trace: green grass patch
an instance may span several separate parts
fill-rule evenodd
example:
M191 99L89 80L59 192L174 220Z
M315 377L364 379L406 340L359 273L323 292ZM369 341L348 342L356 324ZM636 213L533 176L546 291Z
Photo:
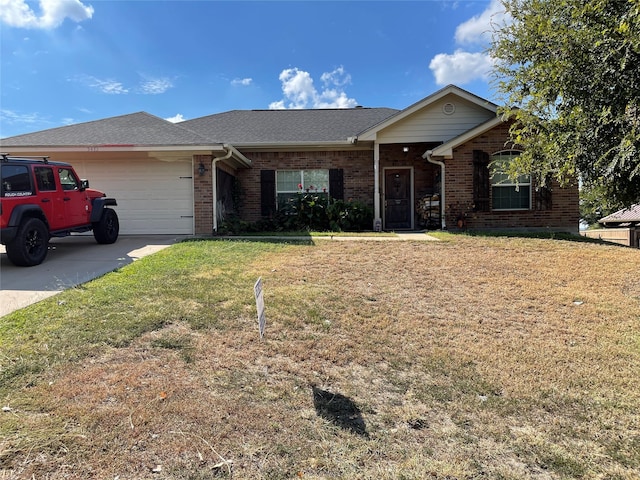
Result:
M251 305L253 284L258 277L248 274L246 266L260 256L287 247L268 243L211 241L180 243L156 254L139 260L112 273L3 317L0 323L0 343L3 347L0 359L0 396L10 388L13 380L67 363L79 361L86 357L97 355L106 347L124 347L143 334L176 322L185 322L195 329L210 328L226 329L228 320L245 313L247 305Z

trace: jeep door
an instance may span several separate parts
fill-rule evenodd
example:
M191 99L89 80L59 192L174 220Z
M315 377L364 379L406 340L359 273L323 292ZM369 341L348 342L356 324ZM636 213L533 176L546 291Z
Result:
M50 230L56 230L64 227L64 210L61 205L60 193L56 183L54 169L49 166L35 166L34 171L35 181L38 192L38 202L47 219Z
M62 191L62 202L64 206L65 227L72 227L89 224L90 214L90 202L85 191L81 186L81 183L73 171L70 167L58 167L58 175Z

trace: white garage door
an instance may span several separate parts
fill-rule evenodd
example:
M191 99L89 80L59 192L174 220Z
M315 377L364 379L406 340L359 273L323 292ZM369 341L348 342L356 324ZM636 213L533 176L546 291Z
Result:
M192 165L190 160L168 162L150 158L144 159L110 159L106 161L71 161L80 176L89 180L90 187L105 192L107 196L116 198L118 205L114 207L118 214L121 234L193 234L194 230Z

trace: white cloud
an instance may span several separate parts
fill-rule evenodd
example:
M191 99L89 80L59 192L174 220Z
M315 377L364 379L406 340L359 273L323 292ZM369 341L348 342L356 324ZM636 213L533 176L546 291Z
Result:
M429 66L435 77L436 83L440 85L452 84L464 84L478 78L487 79L493 66L493 61L491 57L481 52L474 53L458 50L452 54L437 54L431 61Z
M88 87L99 91L106 94L129 94L129 89L125 87L122 83L112 79L101 79L88 75L80 75L71 78L68 80L80 83Z
M179 113L172 117L166 118L164 119L172 123L178 123L184 121L185 119L182 114Z
M42 121L41 117L36 113L29 113L25 114L6 109L0 109L0 118L3 120L1 121L10 124L33 124Z
M467 51L459 48L453 54L441 53L434 56L429 65L437 84L441 85L454 84L461 85L477 79L487 79L494 65L494 60L487 54L481 51ZM502 25L512 20L507 16L500 0L492 0L483 12L460 24L457 28L455 34L456 44L468 47L475 46L479 49L484 49L490 45L492 31L496 25Z
M140 87L143 94L160 94L164 93L169 89L173 87L172 83L169 79L165 78L160 78L156 79L149 79L142 82Z
M270 104L269 109L336 108L350 108L357 105L357 101L348 97L344 90L345 86L351 83L351 79L342 66L330 72L326 72L321 75L321 80L324 88L320 91L315 88L313 80L308 72L294 68L283 70L279 76L285 98Z
M16 27L40 29L52 29L61 25L66 18L79 22L92 18L94 11L93 7L84 5L80 0L39 0L41 14L39 16L31 7L26 0L0 0L0 22Z
M87 77L87 85L92 88L96 89L103 93L108 94L126 94L130 91L124 87L122 83L115 80L109 79L104 80L93 77Z
M231 84L234 86L248 86L252 84L252 78L245 78L241 79L236 79L232 80Z
M500 25L505 21L506 17L504 8L500 0L491 0L489 6L480 14L475 16L458 26L455 33L455 39L457 44L462 45L471 45L475 44L486 45L491 41L491 33L493 29L493 25Z

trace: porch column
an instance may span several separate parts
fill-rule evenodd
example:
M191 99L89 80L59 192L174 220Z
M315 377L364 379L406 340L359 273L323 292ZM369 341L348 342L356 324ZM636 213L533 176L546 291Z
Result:
M379 145L376 141L374 144L374 230L381 229L382 224L381 213L380 179L380 152ZM379 228L375 227L379 226Z

